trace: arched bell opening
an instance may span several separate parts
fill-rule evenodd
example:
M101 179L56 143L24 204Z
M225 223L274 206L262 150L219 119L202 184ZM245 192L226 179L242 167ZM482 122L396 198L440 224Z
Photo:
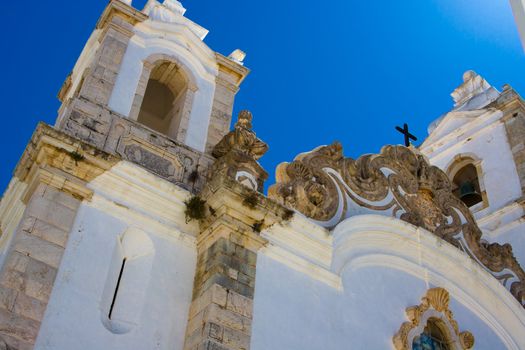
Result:
M479 180L476 167L472 164L467 164L458 171L455 175L453 179L454 188L453 191L455 195L469 207L472 207L477 204L483 202L483 198L481 192Z
M140 108L137 119L138 122L150 128L171 138L176 139L178 134L182 119L187 107L188 80L183 71L175 63L167 61L162 61L154 66L149 77Z
M467 154L459 154L454 157L446 168L446 172L451 180L453 193L458 198L474 212L487 208L489 206L488 197L485 189L484 182L482 164L482 160L474 154L469 153Z

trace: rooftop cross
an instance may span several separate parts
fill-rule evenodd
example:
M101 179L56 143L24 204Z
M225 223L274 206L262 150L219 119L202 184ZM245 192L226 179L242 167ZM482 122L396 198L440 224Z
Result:
M404 128L402 128L398 126L395 127L397 131L398 131L404 135L405 146L408 147L410 146L410 140L417 141L417 137L410 133L409 130L408 126L405 122L403 127Z

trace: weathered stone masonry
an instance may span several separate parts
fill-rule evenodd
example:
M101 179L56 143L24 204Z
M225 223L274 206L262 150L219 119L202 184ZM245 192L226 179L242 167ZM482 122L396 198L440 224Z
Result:
M24 213L7 251L5 263L0 274L0 337L10 348L21 350L32 349L38 334L68 239L81 200L90 198L92 192L86 188L85 184L109 168L116 162L115 158L77 141L41 123L35 132L15 172L15 180L27 184L19 200L26 204Z

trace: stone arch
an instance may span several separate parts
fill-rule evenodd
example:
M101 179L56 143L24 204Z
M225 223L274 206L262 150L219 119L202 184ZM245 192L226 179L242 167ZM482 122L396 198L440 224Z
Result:
M143 68L135 95L131 112L129 117L150 128L175 140L183 142L188 126L195 92L198 90L195 78L189 69L176 58L166 54L155 54L148 57L143 63Z
M520 303L513 298L507 289L486 270L475 262L465 253L445 241L438 239L430 232L397 219L376 215L359 215L343 221L333 230L333 255L331 271L342 278L345 274L372 267L378 267L400 271L421 280L422 284L445 287L459 304L468 309L489 327L500 339L508 349L520 349L525 347L525 340L522 336L525 319ZM344 289L353 287L346 285Z
M188 47L178 42L174 42L154 37L142 37L143 34L139 33L130 40L122 62L108 106L114 111L132 120L136 121L142 100L141 92L145 91L150 72L155 62L162 60L168 60L177 64L185 73L189 82L189 96L186 101L190 106L188 115L183 118L175 139L199 151L205 150L215 91L215 81L218 74L218 66L212 51L203 45L198 52L189 51Z

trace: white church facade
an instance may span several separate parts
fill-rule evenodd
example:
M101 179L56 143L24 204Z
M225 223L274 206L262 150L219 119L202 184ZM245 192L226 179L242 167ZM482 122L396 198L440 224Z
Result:
M252 131L252 114L243 110L230 130L235 95L250 71L243 65L244 53L238 49L227 57L215 52L202 42L208 31L186 17L182 4L175 0L149 1L143 10L135 9L130 1L111 0L58 96L62 103L55 126L38 125L0 202L0 349L26 350L115 349L209 350L464 349L525 349L525 199L525 103L509 85L499 90L473 71L466 72L461 85L452 93L454 107L429 127L429 136L420 147L385 146L380 153L355 159L345 158L338 142L303 154L277 168L276 183L263 193L267 172L257 163L269 147Z

